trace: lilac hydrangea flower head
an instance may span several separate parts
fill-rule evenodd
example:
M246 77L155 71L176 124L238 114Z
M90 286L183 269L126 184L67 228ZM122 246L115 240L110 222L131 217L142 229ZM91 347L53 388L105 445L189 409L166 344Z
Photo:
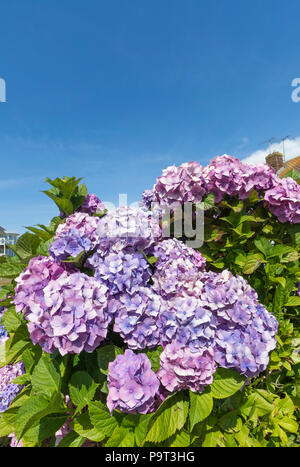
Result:
M216 370L216 365L214 359L214 352L212 348L206 348L200 349L196 352L191 352L190 347L183 347L176 341L166 346L160 357L161 361L161 367L157 374L163 386L170 392L183 390L184 389L189 389L194 392L202 392L207 385L210 385L213 381L213 375Z
M196 204L202 201L203 197L207 192L206 189L206 185L202 174L203 170L202 166L196 162L189 162L177 167L174 165L162 171L162 175L157 179L157 183L154 187L154 191L157 201L162 205L168 206L170 208L174 208L186 202L191 202Z
M90 216L89 214L80 212L76 212L70 216L66 220L66 222L59 225L56 232L56 239L70 234L70 230L72 233L74 229L78 230L79 234L81 238L88 238L95 246L97 243L97 236L96 231L100 221L99 217Z
M148 283L151 276L151 269L143 254L139 252L128 252L124 250L109 253L103 256L101 251L97 250L87 261L86 265L93 268L95 271L95 278L108 287L110 294L114 295L121 293L132 293L138 290L140 286L144 286Z
M239 276L236 277L226 270L219 274L211 273L203 274L198 285L200 304L206 309L211 311L214 316L216 325L215 340L215 361L224 368L232 368L250 377L255 376L265 369L269 360L269 353L276 345L276 335L278 328L278 323L274 316L258 303L258 298L255 290L250 287L246 280Z
M219 203L225 195L234 196L239 196L240 199L246 199L254 188L249 186L246 190L246 180L249 175L249 168L238 159L227 155L222 156L219 156L212 160L208 166L204 169L203 173L207 187L208 192L214 194L216 203Z
M107 406L111 414L116 409L122 412L134 414L137 413L145 414L152 411L155 403L155 397L159 390L160 384L158 379L151 367L150 361L144 353L136 354L130 350L126 350L123 355L118 355L114 361L109 363L108 384L109 393L107 399Z
M289 178L279 179L274 187L266 191L265 196L265 201L266 205L273 215L275 215L281 223L289 222L295 224L300 222L300 186L294 179L287 177Z
M197 268L202 271L205 270L206 261L199 251L194 250L194 249L187 246L182 242L175 238L170 238L172 239L167 239L160 242L155 246L151 252L158 260L156 263L156 269L162 269L170 261L185 258L189 259Z
M90 215L91 216L95 214L99 214L104 213L106 209L105 206L99 198L94 194L88 194L85 198L84 202L81 206L77 211L82 213L86 213Z
M155 264L155 271L152 277L153 283L153 289L167 299L172 298L176 296L185 294L187 289L191 288L191 284L195 282L201 275L205 266L206 262L200 253L188 247L176 239L169 239L161 242L153 248L153 255L159 259Z
M162 345L165 346L175 341L183 347L189 347L191 352L196 352L205 347L207 348L212 346L214 342L216 324L213 313L209 310L202 307L200 299L193 296L184 295L186 296L178 296L168 301L168 305L166 310L160 313L158 321L158 325L160 330L160 340Z
M25 318L29 320L32 315L38 316L42 314L45 308L44 295L44 290L51 280L55 281L65 272L64 268L56 262L53 258L49 257L38 256L38 257L31 259L27 267L16 280L17 284L15 291L14 301L17 313L25 311Z
M0 346L5 343L5 341L9 338L8 333L4 326L1 325L1 319L6 311L6 309L2 307L0 307Z
M94 248L94 244L88 237L80 235L80 231L76 229L71 229L66 233L56 238L51 244L49 248L50 254L56 259L60 261L64 260L69 257L75 257L79 256L82 252L91 252Z
M0 414L6 411L20 391L22 390L22 386L12 383L15 378L25 373L25 369L22 362L19 362L13 365L8 365L0 368Z
M57 348L62 355L69 353L75 354L84 350L87 352L93 352L105 338L107 334L107 329L112 320L112 316L109 312L108 303L108 289L104 284L100 284L97 280L79 272L69 275L66 272L57 279L50 282L44 290L44 298L45 308L43 313L37 316L33 314L29 315L28 329L34 344L39 344L46 353L53 353Z
M142 205L148 210L152 209L151 208L152 203L156 203L157 201L154 190L145 190L142 195Z
M99 240L99 249L106 253L112 251L119 251L126 248L130 248L136 250L144 250L145 252L155 244L155 242L161 238L161 230L158 222L153 216L151 211L146 211L140 208L136 209L128 207L120 207L115 210L110 212L105 217L101 218L98 226L97 233Z
M165 301L150 288L145 287L141 287L133 295L124 294L119 297L119 305L114 326L114 331L120 334L130 349L139 350L155 347L160 344L160 332L158 326L158 317L167 309Z

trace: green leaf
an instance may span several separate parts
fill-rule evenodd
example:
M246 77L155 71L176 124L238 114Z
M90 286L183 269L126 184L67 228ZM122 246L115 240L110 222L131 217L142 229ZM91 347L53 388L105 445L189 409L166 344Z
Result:
M107 375L108 373L108 367L109 363L114 361L117 356L123 353L123 350L116 346L112 345L107 345L97 349L97 358L98 366L100 371L103 375Z
M291 433L299 434L299 427L298 423L294 420L290 418L286 417L284 417L276 419L278 424L285 430Z
M235 393L242 388L245 382L245 377L241 375L237 372L233 370L228 369L218 368L214 376L214 380L211 386L211 390L213 398L218 399L224 399L231 396Z
M163 350L161 346L155 349L149 350L146 353L151 363L152 369L155 373L156 372L160 369L160 356Z
M9 262L0 264L0 277L12 279L18 277L23 270L25 266L20 264L21 263L14 262Z
M14 307L10 307L4 314L1 319L1 323L6 329L9 333L13 333L18 329L20 325L24 324L24 322L21 316L21 315L16 312Z
M112 435L105 444L105 447L134 447L135 445L135 438L134 433L133 431L129 431L128 428L124 427L120 426L122 427L117 427L114 431Z
M120 418L115 415L111 416L106 406L99 401L97 402L89 402L89 411L90 419L92 424L97 430L100 436L104 437L103 438L111 436L116 427L120 425Z
M66 422L67 418L67 414L56 414L54 413L38 420L23 434L22 439L24 446L34 446L39 444L43 441L55 435L55 434L62 426Z
M255 247L256 246L265 256L267 258L272 254L273 250L273 248L271 242L267 238L263 237L260 237L254 240Z
M84 443L86 440L86 438L79 436L76 432L72 431L73 432L68 433L59 443L57 447L71 447L69 448L81 447Z
M258 268L262 263L264 261L257 255L252 255L252 256L247 258L245 265L244 263L243 272L244 274L249 275L253 274Z
M286 304L285 302L285 306L290 307L300 306L300 297L296 296L292 296L291 298L290 296L288 300Z
M33 371L31 380L34 393L37 394L42 394L46 396L50 397L56 392L60 392L61 388L61 377L60 373L59 368L56 362L49 357L45 355L43 355L38 362Z
M92 400L95 394L96 390L98 386L88 373L82 371L78 371L72 375L71 379L69 383L69 393L72 401L77 407L76 412L80 411L84 407Z
M177 430L181 430L185 423L188 413L189 404L183 393L175 393L175 394L167 398L160 407L156 413L155 413L150 421L149 431L146 440L153 442L160 442L172 436Z
M192 431L195 425L203 420L209 416L213 408L213 398L210 390L201 394L190 391L190 410L189 414L190 420L190 431Z
M92 441L97 442L102 442L105 437L102 432L100 433L92 424L88 413L86 412L77 417L74 420L74 431L79 435L84 438L86 438Z

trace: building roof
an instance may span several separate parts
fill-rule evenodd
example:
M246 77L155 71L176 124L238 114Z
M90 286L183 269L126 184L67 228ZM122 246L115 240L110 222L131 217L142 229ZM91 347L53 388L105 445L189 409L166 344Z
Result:
M284 177L288 172L294 169L300 173L300 156L297 157L285 162L284 167L279 172L280 177Z

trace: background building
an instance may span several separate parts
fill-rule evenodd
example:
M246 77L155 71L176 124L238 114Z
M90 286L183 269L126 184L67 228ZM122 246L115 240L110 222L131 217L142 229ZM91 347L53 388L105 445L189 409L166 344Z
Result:
M284 162L284 158L282 153L277 152L273 152L275 153L269 154L266 158L266 160L267 164L271 166L276 172L280 177L284 177L289 171L294 170L298 171L300 174L300 156L294 158Z
M0 256L6 255L12 257L14 256L14 252L7 247L9 245L15 245L17 242L19 235L19 234L11 232L6 231L3 227L0 226Z

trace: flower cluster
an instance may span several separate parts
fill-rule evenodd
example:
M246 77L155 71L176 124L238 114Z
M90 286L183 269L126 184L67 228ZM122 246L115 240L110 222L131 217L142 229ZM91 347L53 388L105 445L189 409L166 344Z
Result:
M1 325L1 317L2 319L4 312L5 314L6 309L2 307L0 307L0 347L8 338L8 333L4 326Z
M176 341L166 346L160 358L161 360L161 367L158 373L158 376L161 382L166 389L171 392L185 389L189 389L194 392L202 392L205 387L213 382L213 375L216 369L216 365L214 359L214 351L211 347L206 347L195 352L192 352L189 347L183 347Z
M139 287L147 284L151 276L150 266L141 252L127 252L124 250L110 253L104 256L102 255L100 250L98 250L87 260L86 265L95 270L95 278L99 281L107 286L111 295L115 295L121 293L132 293L138 290Z
M171 239L160 242L153 250L153 255L158 259L155 265L156 269L152 278L153 280L153 287L155 291L163 296L167 299L177 296L183 292L187 288L199 277L199 273L205 269L206 261L204 257L198 252L188 247L178 240L176 239Z
M220 274L209 273L201 277L200 302L204 308L211 311L216 320L215 345L215 361L224 368L233 368L249 377L255 376L266 369L269 361L269 353L276 347L276 335L278 328L278 323L274 316L258 303L257 294L242 277L235 277L228 271L224 271Z
M159 224L153 217L150 211L147 211L141 208L135 209L128 207L122 207L110 212L100 220L97 230L98 242L98 248L105 254L112 251L118 251L127 248L137 251L142 249L145 253L161 238L161 232Z
M156 199L159 204L167 206L170 208L175 208L186 202L192 202L196 204L202 201L203 197L207 192L205 181L203 177L203 167L197 162L182 163L179 167L173 166L169 167L163 171L161 176L157 180L157 182L153 189Z
M38 317L42 315L45 308L44 290L51 280L56 281L64 272L64 267L56 262L50 257L37 256L30 261L27 267L16 280L17 284L15 291L14 301L17 312L25 312L25 318L30 319L33 317Z
M50 254L56 259L60 260L64 260L69 257L78 257L81 253L86 252L93 250L94 246L93 242L89 238L85 236L80 235L79 230L75 229L71 229L63 235L55 239L51 244L49 248Z
M206 183L208 193L214 193L216 203L219 203L225 195L232 197L237 197L240 199L244 199L248 198L252 190L262 191L271 188L276 180L276 176L272 168L265 164L256 167L251 165L243 164L239 159L225 155L223 156L214 158L209 165L204 169L204 176Z
M79 353L84 350L88 352L94 351L106 337L108 327L112 319L108 306L107 287L93 278L79 272L70 275L66 272L57 279L49 282L43 293L44 308L42 313L36 315L32 312L29 317L28 329L34 344L39 344L46 353L53 353L57 348L62 355L69 353Z
M288 222L295 224L300 222L300 187L298 183L291 178L286 178L277 182L275 186L269 190L266 191L265 196L265 200L266 204L271 212L277 217L279 221L283 223Z
M111 413L116 409L122 412L135 414L136 412L143 414L148 413L153 410L155 403L155 398L159 390L160 383L156 375L151 368L151 362L145 354L136 354L130 350L126 350L123 355L118 355L114 361L109 364L108 386L109 392L107 399L107 405Z
M95 214L100 214L104 213L106 209L105 206L99 198L94 194L88 194L85 198L84 202L81 206L77 211L82 213L86 213L90 215L91 216Z
M138 291L132 295L126 294L121 295L119 299L118 308L114 326L114 331L119 333L127 344L130 349L140 350L153 347L159 345L161 340L158 325L158 319L166 309L166 304L164 300L150 288L140 287Z
M84 238L88 238L88 239L95 244L97 243L97 233L96 235L97 228L101 219L99 217L95 217L83 212L76 212L67 218L65 222L59 225L56 232L56 238L63 237L68 234L75 229L78 230L79 235Z
M21 361L13 365L8 365L0 368L0 413L4 413L21 390L22 386L12 383L15 378L25 373L24 365Z
M196 352L205 347L210 347L214 345L215 329L216 327L215 318L211 310L205 309L201 304L201 300L195 297L186 295L184 296L178 296L168 301L166 309L159 316L158 324L160 331L160 338L163 345L169 344L175 341L183 347L188 347L191 352Z
M207 167L203 168L196 162L191 162L178 167L172 166L164 170L151 191L147 190L143 195L143 203L149 207L154 200L161 205L172 209L187 202L199 203L206 194L210 193L214 195L216 204L221 202L225 196L236 197L241 200L248 198L254 189L259 195L260 199L265 199L266 205L280 222L300 223L300 187L292 178L280 179L269 165L265 164L255 165L246 164L234 157L223 155L213 159Z

